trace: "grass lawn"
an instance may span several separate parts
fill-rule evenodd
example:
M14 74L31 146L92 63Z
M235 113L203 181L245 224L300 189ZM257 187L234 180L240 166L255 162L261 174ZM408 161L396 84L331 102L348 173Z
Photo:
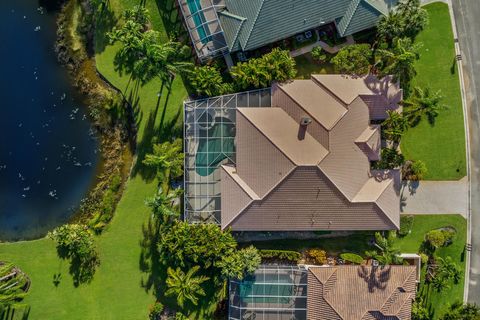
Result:
M333 65L329 63L318 63L314 62L312 58L310 53L308 53L294 58L296 63L297 73L296 79L310 79L312 74L330 74L335 73Z
M97 238L101 264L96 273L92 282L75 288L68 270L68 262L58 259L53 241L42 239L34 241L0 244L0 259L15 263L30 276L32 285L25 302L31 306L29 318L37 320L73 319L147 319L149 305L154 302L153 288L145 284L149 275L141 271L140 265L142 250L140 243L143 239L142 226L149 216L149 210L144 204L145 198L152 195L158 183L138 166L128 181L123 197L119 203L114 217L104 233ZM177 77L169 91L165 87L159 100L157 95L162 85L157 81L153 81L142 87L134 88L132 84L127 88L128 76L120 76L114 71L113 62L115 48L105 45L105 40L97 35L97 66L100 72L113 84L124 91L125 97L131 97L137 112L137 153L140 160L143 153L148 151L153 137L168 134L181 133L181 110L182 102L187 94L181 79ZM176 16L174 10L171 14L164 11L165 1L158 1L159 5L153 0L147 0L146 5L150 12L154 29L162 32L166 40L166 29L163 23ZM136 0L110 0L112 10L105 27L112 26L123 9L138 4ZM53 284L55 278L59 279L58 285Z
M433 3L423 7L429 12L429 25L424 31L420 33L416 41L423 43L423 47L420 51L420 58L416 64L417 75L413 82L413 86L429 87L433 90L441 90L444 98L442 102L450 108L441 111L433 127L425 120L419 123L416 127L409 129L402 140L401 148L407 159L421 160L425 162L428 172L425 178L429 180L454 180L459 179L466 175L466 163L465 138L461 95L458 75L456 67L454 45L448 6L443 3Z
M443 258L449 256L462 268L462 277L458 284L451 284L451 288L438 293L433 288L429 288L423 281L426 280L422 271L422 282L418 293L423 296L429 307L433 312L434 320L440 316L448 309L449 305L458 300L463 301L465 258L465 254L464 250L466 242L466 232L467 224L465 219L459 215L419 215L414 218L413 226L410 234L397 240L397 244L401 251L407 253L414 253L418 252L423 241L426 233L431 230L449 226L453 227L457 232L452 244L448 246L437 249L434 255Z

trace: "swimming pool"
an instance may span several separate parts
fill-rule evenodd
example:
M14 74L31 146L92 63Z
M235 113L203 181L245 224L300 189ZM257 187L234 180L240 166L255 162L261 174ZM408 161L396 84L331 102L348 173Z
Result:
M188 0L186 1L188 6L194 22L197 27L196 29L199 35L201 42L204 44L208 43L212 39L210 35L210 30L206 26L201 24L206 23L206 19L202 11L201 5L200 4L201 0Z

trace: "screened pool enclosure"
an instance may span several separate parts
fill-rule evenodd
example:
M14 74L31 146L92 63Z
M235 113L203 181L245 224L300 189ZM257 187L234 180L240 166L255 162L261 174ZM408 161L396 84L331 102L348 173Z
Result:
M271 107L271 101L270 88L196 100L184 102L184 148L185 152L184 199L184 208L185 220L194 223L220 223L220 173L219 166L224 163L235 163L235 129L236 109L242 107Z
M246 277L241 281L235 280L231 280L229 286L229 320L245 320L249 319L262 320L302 320L306 319L307 300L307 271L303 266L291 265L262 265L252 274Z

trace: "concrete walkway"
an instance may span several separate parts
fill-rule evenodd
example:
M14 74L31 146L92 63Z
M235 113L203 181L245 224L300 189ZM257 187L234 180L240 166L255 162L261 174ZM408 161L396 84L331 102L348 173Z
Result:
M468 210L468 179L465 177L458 181L431 181L409 182L405 182L401 190L401 214L460 214L466 218Z
M326 43L320 40L316 42L301 48L294 50L290 52L291 57L295 57L308 53L312 51L314 47L320 46L327 52L331 54L334 54L338 52L341 48L355 43L355 42L352 36L351 35L346 37L346 42L342 44L332 47L330 46ZM317 32L317 39L319 39L318 30Z

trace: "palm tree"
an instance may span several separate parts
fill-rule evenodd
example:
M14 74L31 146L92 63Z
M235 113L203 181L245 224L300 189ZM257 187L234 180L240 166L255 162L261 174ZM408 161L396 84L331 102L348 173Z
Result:
M377 52L384 66L381 72L382 76L389 75L393 75L393 81L400 81L404 87L408 87L409 82L416 74L414 66L415 61L420 57L418 52L422 45L419 43L414 44L410 38L401 38L396 40L392 49L391 50L383 49L378 49Z
M183 308L186 301L190 301L192 304L197 305L200 296L206 296L205 292L201 286L201 284L210 279L205 276L195 276L195 273L199 270L199 266L194 266L186 273L177 267L175 270L169 267L167 271L168 275L166 282L168 288L165 293L168 296L176 296L178 305Z
M21 303L21 302L26 295L25 289L29 280L24 274L15 268L14 268L13 264L5 263L0 265L0 315L4 312L11 309L17 309L25 307L25 304Z
M404 21L400 14L390 11L387 16L382 16L379 21L377 25L377 35L380 40L384 40L390 45L395 38L401 37L404 31Z
M391 140L396 143L399 143L401 138L408 128L408 122L406 118L401 114L397 112L388 110L387 112L388 118L382 123L383 131L387 139Z
M412 96L408 99L402 102L403 106L405 107L404 114L407 118L411 124L416 124L421 120L423 116L426 116L430 124L433 125L435 124L435 118L438 116L440 108L441 110L447 107L439 104L443 97L440 90L435 92L431 92L429 88L422 89L418 87L415 87Z
M170 180L182 176L183 170L184 155L182 152L182 139L177 139L172 142L165 142L161 144L153 144L153 153L146 155L142 163L148 166L156 169L158 179L162 182L162 190L168 193Z
M152 208L153 215L165 223L168 223L180 216L180 213L175 203L179 197L183 192L183 190L178 188L173 190L166 193L160 189L157 195L150 199L145 200L147 205Z
M460 269L456 263L454 262L452 258L448 256L444 259L440 257L436 258L440 263L440 265L437 271L437 273L438 273L445 276L448 280L452 279L455 283L459 282L461 277L461 273Z
M379 261L383 265L388 265L393 264L395 265L403 263L403 259L400 256L400 250L394 246L395 234L394 232L388 232L387 237L383 237L379 232L375 232L375 240L374 245L380 250L380 254L374 255L374 258Z

